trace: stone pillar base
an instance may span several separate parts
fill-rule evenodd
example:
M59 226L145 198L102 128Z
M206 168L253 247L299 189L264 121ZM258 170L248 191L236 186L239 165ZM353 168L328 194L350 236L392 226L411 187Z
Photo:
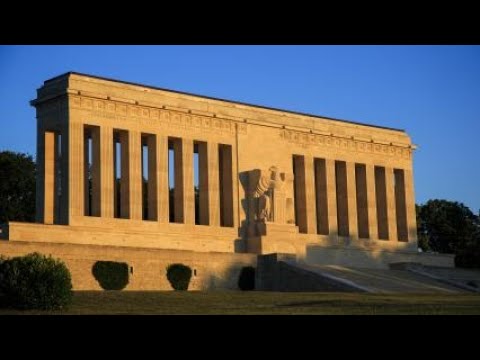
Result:
M297 226L290 224L279 224L259 222L251 225L251 230L249 233L253 235L248 238L247 243L247 252L250 253L264 254L275 253L285 253L296 254L296 249L294 246L296 236L299 230Z

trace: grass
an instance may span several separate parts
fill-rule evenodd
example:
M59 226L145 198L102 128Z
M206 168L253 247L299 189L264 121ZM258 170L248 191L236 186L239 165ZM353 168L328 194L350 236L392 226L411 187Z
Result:
M61 311L22 311L10 309L0 309L0 314L266 314L323 314L327 315L360 314L426 314L430 315L443 314L480 314L480 296L472 294L443 295L435 294L372 294L350 293L298 293L222 291L202 292L193 291L189 292L158 291L140 292L118 291L76 291L73 302L69 309Z

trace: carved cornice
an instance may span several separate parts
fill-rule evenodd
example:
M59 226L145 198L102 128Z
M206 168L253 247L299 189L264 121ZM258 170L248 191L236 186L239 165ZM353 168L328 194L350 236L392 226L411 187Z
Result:
M234 135L236 131L240 134L246 134L247 130L247 124L237 121L216 116L216 114L212 114L212 116L202 115L165 106L161 108L136 104L130 104L110 99L101 99L82 96L78 96L70 95L72 108L80 109L102 118L108 118L120 121L133 120L151 121L153 125L157 122L160 127L171 127L179 129L198 129L220 133Z
M405 159L410 159L411 157L412 148L407 145L397 145L390 143L371 141L360 140L353 137L348 138L343 136L335 136L334 134L326 135L310 133L306 133L297 131L284 129L280 131L280 136L288 142L304 145L323 147L333 147L349 151L368 153L372 153L399 157Z

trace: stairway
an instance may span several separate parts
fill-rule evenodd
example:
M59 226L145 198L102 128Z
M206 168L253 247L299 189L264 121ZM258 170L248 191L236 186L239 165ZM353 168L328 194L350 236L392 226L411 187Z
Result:
M344 281L348 281L353 287L357 287L359 291L363 291L375 293L456 293L465 292L464 290L438 281L432 278L405 270L393 270L373 269L345 267L336 265L317 265L295 264L290 263L289 266L296 266L324 277L337 278L340 282Z

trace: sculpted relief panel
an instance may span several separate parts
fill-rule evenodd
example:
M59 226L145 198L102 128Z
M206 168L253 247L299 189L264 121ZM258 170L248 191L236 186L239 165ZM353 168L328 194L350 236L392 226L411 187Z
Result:
M282 172L275 166L271 166L270 168L261 170L256 169L249 172L249 192L248 196L249 200L249 219L251 223L294 224L293 196L291 194L291 189L293 189L293 175Z

